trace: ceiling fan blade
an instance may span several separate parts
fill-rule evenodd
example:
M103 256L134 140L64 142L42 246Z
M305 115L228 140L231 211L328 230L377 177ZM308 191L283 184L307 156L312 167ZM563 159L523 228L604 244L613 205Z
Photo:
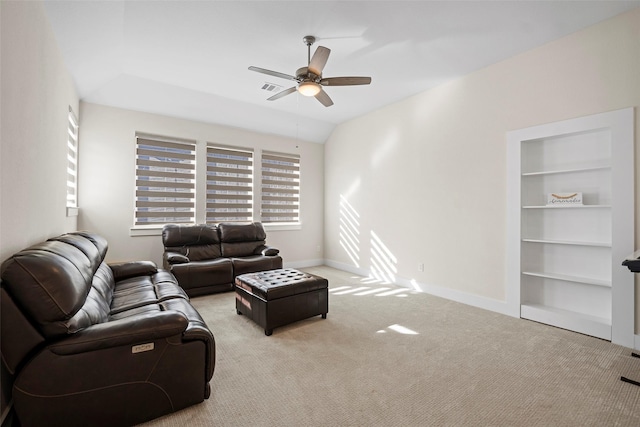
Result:
M269 101L273 101L279 99L296 91L297 87L295 86L290 88L289 88L278 93L272 96L267 99Z
M330 77L321 79L319 83L324 86L338 86L361 85L366 85L371 83L371 77Z
M297 77L274 71L261 68L252 66L251 65L248 69L252 71L254 71L265 74L281 78L290 80L297 81Z
M333 105L333 102L329 96L325 91L321 89L315 96L315 98L319 101L326 107Z
M323 46L319 46L316 50L314 54L309 63L308 67L308 71L318 76L321 76L324 67L328 59L331 50Z

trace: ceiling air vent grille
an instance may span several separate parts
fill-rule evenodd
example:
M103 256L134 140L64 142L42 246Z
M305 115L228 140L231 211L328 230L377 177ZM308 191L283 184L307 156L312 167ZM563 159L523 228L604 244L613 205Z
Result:
M268 82L265 82L261 88L263 90L276 93L281 91L283 88L282 86Z

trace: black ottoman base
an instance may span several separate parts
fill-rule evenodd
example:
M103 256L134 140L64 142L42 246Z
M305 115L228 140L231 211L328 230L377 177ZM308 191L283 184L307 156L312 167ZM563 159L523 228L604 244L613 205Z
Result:
M292 269L279 269L274 270L237 276L235 289L237 313L246 315L264 329L266 335L270 336L275 328L318 315L326 319L328 311L328 282L324 278Z

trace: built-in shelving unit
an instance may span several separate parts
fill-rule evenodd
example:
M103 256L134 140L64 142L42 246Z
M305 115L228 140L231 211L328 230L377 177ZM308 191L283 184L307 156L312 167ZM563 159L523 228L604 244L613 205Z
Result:
M622 110L508 132L508 303L513 307L514 315L609 340L632 347L634 336L634 278L620 264L634 249L633 109ZM582 204L547 205L548 193L582 193Z

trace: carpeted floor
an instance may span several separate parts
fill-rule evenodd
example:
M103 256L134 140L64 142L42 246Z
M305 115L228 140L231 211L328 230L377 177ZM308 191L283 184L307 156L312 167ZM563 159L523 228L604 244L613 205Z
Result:
M149 426L526 426L640 426L640 387L620 381L621 373L640 379L640 360L629 356L630 350L602 340L468 306L396 286L383 284L327 267L314 267L303 270L329 278L329 315L325 320L319 316L277 329L270 338L252 321L235 313L234 293L227 293L195 298L191 301L208 324L216 339L217 357L211 397L205 402L145 424Z

